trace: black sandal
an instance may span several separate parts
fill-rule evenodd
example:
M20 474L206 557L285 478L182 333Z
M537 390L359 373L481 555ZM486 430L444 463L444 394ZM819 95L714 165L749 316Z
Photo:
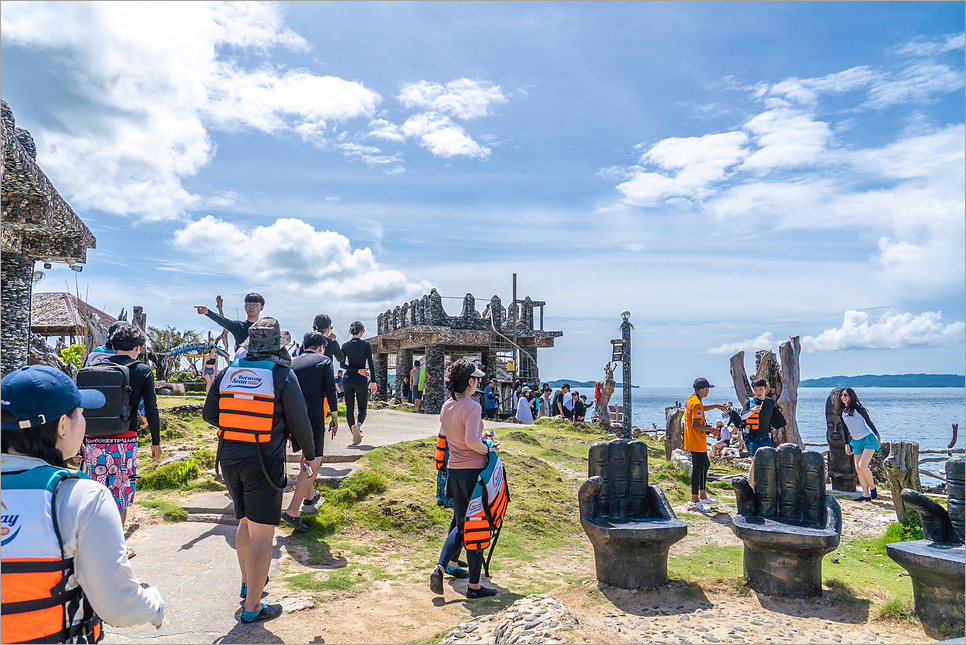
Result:
M282 606L278 604L272 605L267 605L262 603L260 611L252 617L248 618L246 616L247 612L243 611L240 620L244 623L251 623L269 620L277 618L283 613Z

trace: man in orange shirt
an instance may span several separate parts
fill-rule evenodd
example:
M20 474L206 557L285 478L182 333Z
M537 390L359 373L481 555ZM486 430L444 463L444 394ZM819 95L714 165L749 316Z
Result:
M728 406L724 404L704 405L702 401L714 386L706 378L698 378L693 382L694 394L688 397L685 408L684 431L684 449L691 452L693 466L691 479L692 499L687 509L702 512L709 510L704 504L717 504L716 500L708 497L705 490L707 474L710 464L707 452L707 435L715 433L715 428L706 425L704 415L706 409L716 409L728 412Z

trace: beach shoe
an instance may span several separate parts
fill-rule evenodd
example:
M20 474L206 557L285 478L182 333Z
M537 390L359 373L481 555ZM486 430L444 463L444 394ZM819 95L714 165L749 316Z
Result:
M702 504L707 505L715 505L718 503L716 499L710 497L706 497L704 498L699 500Z
M870 491L870 500L876 500L878 496L877 491L875 487L872 487Z
M246 598L248 589L246 584L242 584L241 586L240 597L242 598ZM266 577L265 586L268 586L270 579L270 577Z
M283 613L282 606L277 604L269 605L262 603L261 608L257 613L243 611L241 615L241 622L248 623L270 620L277 618Z
M320 501L324 501L324 498L321 498L317 493L314 499L307 501L303 501L301 508L301 512L307 514L314 514L318 512L318 505Z
M707 512L709 509L705 507L701 501L696 502L689 502L687 506L687 510L694 510L703 513Z
M304 532L308 531L308 525L303 522L299 516L294 517L289 515L283 511L282 514L282 519L294 529L299 532Z
M853 497L853 501L858 502L871 501L871 497L859 496L854 498Z
M354 423L350 428L352 435L352 441L353 445L357 445L361 443L362 437L359 427Z
M498 591L495 589L482 586L477 589L467 588L466 597L471 599L489 597L497 595Z
M450 576L456 578L460 579L464 579L469 577L469 572L459 567L452 567L451 565L447 565L445 569L445 573Z
M430 589L435 593L441 595L443 594L443 576L442 572L437 565L430 577Z

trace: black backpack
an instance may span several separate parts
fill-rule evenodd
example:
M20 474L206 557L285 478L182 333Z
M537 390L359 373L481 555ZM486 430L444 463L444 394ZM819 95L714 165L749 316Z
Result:
M76 381L78 389L94 389L99 391L105 396L106 402L102 407L94 409L85 409L84 414L87 423L86 436L99 437L122 434L129 431L132 410L130 404L131 389L129 367L108 361L103 361L79 370Z

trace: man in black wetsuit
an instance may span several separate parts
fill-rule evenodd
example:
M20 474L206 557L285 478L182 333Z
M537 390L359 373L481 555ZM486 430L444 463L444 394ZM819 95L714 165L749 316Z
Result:
M332 322L330 316L323 314L319 314L314 318L313 329L323 335L324 343L323 354L331 359L334 364L337 359L340 363L345 361L345 357L337 340L337 336L332 328Z
M570 392L570 385L566 383L553 395L552 406L552 415L573 419L572 411L564 405L564 398L566 394Z
M245 298L245 309L247 317L246 321L233 321L211 311L205 306L194 306L200 315L205 315L231 333L235 340L235 347L236 351L248 337L250 327L259 320L260 314L264 307L265 301L261 295L256 293L249 293Z

